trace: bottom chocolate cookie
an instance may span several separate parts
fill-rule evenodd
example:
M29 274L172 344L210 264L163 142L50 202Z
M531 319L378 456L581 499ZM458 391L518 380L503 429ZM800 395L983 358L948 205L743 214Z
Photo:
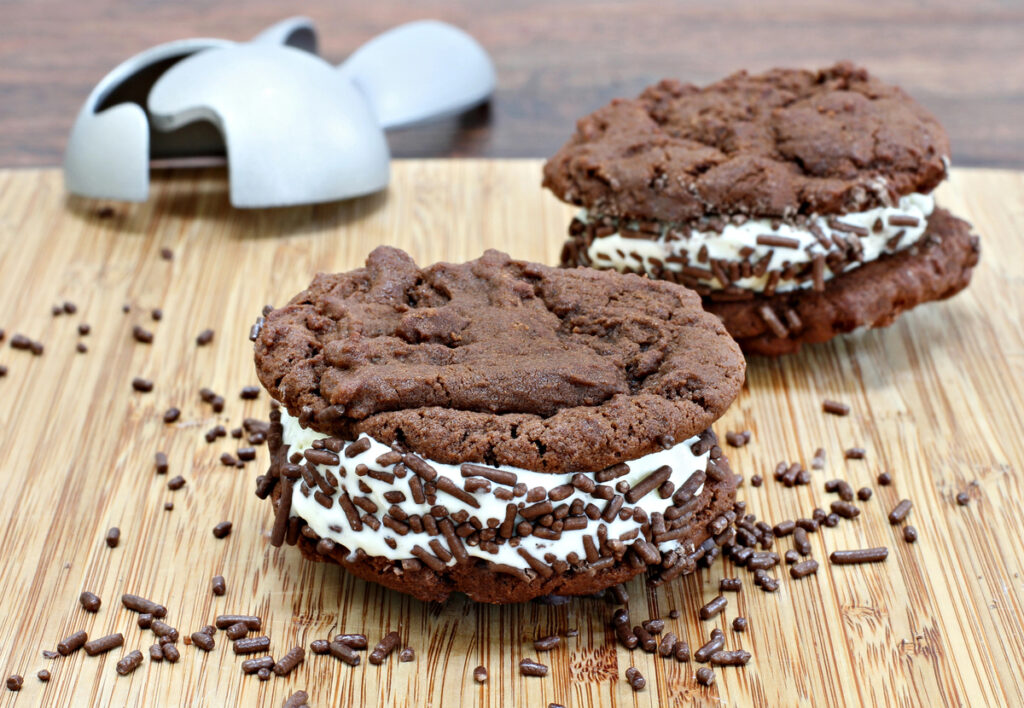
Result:
M426 460L408 451L390 448L364 435L354 441L341 441L303 428L287 412L274 410L268 440L273 459L269 471L258 479L257 496L271 499L275 513L271 543L297 545L308 560L335 562L354 575L427 601L443 601L453 592L463 592L475 601L495 603L523 602L544 595L590 595L645 572L654 583L694 571L703 558L717 556L715 539L734 519L736 480L712 430L636 460L596 472L556 474L474 464L448 465Z
M705 309L719 316L745 352L772 356L796 352L803 343L819 343L860 328L877 328L891 325L901 313L924 303L949 298L967 287L980 253L980 239L969 231L971 225L938 207L930 217L924 237L914 247L882 257L828 281L825 291L796 290L740 302L715 302L705 297Z
M909 247L882 255L825 281L822 288L802 287L768 295L751 291L726 292L713 290L704 282L668 268L653 267L649 277L674 280L696 289L701 293L705 309L719 317L746 354L775 355L795 353L803 344L824 342L838 335L859 329L889 326L903 312L924 303L951 297L967 286L980 254L979 238L970 232L970 225L941 208L935 208L928 218L924 234ZM590 245L614 228L576 221L562 253L562 266L599 265L589 254ZM641 250L652 242L635 238L633 245ZM634 266L624 266L625 271L636 272ZM809 274L806 283L813 283Z

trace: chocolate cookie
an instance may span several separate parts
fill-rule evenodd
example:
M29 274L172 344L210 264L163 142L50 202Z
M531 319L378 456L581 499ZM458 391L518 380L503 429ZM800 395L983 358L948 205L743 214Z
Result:
M885 84L846 63L817 72L777 69L753 77L743 72L703 88L665 80L632 100L618 100L580 121L575 136L545 165L544 184L563 200L586 208L572 223L561 263L633 272L684 284L701 293L707 309L719 315L747 353L778 354L796 351L803 342L818 342L858 327L889 325L900 312L923 302L949 296L965 286L978 256L977 239L965 252L961 230L935 207L931 191L947 175L949 140L935 119L899 89ZM900 278L900 265L917 258L915 272L925 273L927 263L942 262L942 275L931 273L924 283ZM948 236L958 242L936 251L934 241ZM871 281L872 288L852 297L852 291ZM873 276L849 279L863 268ZM873 282L878 277L892 278L886 285Z
M700 433L720 416L739 391L745 370L742 355L719 321L703 312L699 298L684 288L637 277L583 270L570 271L517 261L493 250L466 264L438 264L421 270L405 252L382 246L371 253L364 268L347 273L317 276L306 291L267 315L256 342L256 370L263 384L292 414L319 431L351 440L361 432L387 444L400 443L432 460L446 463L479 462L548 471L593 471L658 450L659 439L684 440Z
M271 499L275 512L271 543L298 545L307 558L337 562L354 574L426 600L440 601L456 590L485 602L515 602L549 594L591 594L645 571L657 582L691 571L717 545L713 539L732 520L736 481L709 425L737 394L744 373L743 357L718 320L702 311L697 296L677 285L611 272L561 270L512 260L496 251L463 265L440 264L421 270L401 251L379 247L364 268L341 275L321 275L286 307L268 312L255 333L257 369L262 381L287 410L273 410L268 438L273 463L258 481L257 496Z

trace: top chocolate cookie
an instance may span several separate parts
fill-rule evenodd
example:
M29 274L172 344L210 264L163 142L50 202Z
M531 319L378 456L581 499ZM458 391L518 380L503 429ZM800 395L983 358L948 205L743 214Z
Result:
M544 184L561 199L607 216L682 222L720 214L787 218L802 214L839 214L882 205L912 192L929 193L945 176L949 145L947 135L933 116L897 87L888 85L845 62L817 72L778 68L756 76L741 72L703 88L667 80L645 90L636 100L616 100L578 121L576 133L544 167Z
M679 285L591 269L565 270L514 260L494 250L467 264L437 264L422 270L401 250L380 246L369 255L365 267L343 274L321 274L286 306L268 313L255 343L257 373L269 392L305 424L321 432L346 437L363 433L388 444L398 444L441 463L482 462L542 471L593 471L647 454L671 440L681 441L702 432L728 407L742 384L745 367L740 351L717 318L704 312L697 294Z

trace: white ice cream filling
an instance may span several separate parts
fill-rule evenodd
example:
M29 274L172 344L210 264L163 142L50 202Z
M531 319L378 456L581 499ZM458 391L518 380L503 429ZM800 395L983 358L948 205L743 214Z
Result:
M302 479L295 479L290 514L302 518L317 535L345 547L353 554L360 549L369 555L398 560L413 558L415 545L429 550L429 541L436 539L444 543L444 536L410 531L402 535L383 525L376 530L364 523L359 530L353 529L339 501L343 493L368 498L378 509L378 519L395 505L407 515L428 515L432 504L415 502L410 482L415 476L410 470L391 482L374 478L366 471L395 472L395 465L380 465L376 459L393 451L391 447L365 435L359 437L370 441L368 449L349 458L344 451L353 442L346 442L336 465L316 464L315 468L322 476L330 472L337 481L337 490L331 495L329 508L316 499L317 488L310 489ZM487 551L479 545L464 544L468 555L527 570L530 566L517 549L524 549L539 560L550 554L563 561L574 553L582 560L587 555L583 537L596 538L599 524L606 525L608 539L619 539L627 546L642 538L641 524L631 516L624 520L617 515L610 521L588 519L584 529L562 530L559 538L552 540L532 535L518 536L518 547L505 541ZM628 462L629 472L607 483L614 486L625 480L632 488L666 464L672 469L669 479L677 490L696 473L707 471L710 451L696 456L690 448L699 440L699 436ZM450 515L462 511L478 520L484 528L504 519L509 501L500 499L491 491L476 490L471 493L480 508L437 488L436 504L445 506ZM282 408L283 443L289 446L289 455L312 448L314 440L329 437L302 426ZM547 490L570 483L575 473L551 474L505 466L488 468L510 472L529 489L541 487ZM656 512L664 513L674 503L671 495L664 499L656 488L626 508L641 508L649 518ZM440 476L448 476L461 490L466 482L460 466L427 460ZM557 502L555 506L570 505L577 499L603 507L607 503L574 487L571 495ZM693 552L674 539L655 544L662 553L682 548L686 553ZM405 500L393 505L383 494L397 491L404 495ZM531 505L521 496L512 500L521 510ZM704 489L703 483L694 490L693 497L699 496ZM517 513L515 524L526 520ZM360 476L355 469L365 464ZM453 557L446 564L453 565L456 561ZM596 473L584 472L592 479Z
M830 256L839 254L841 250L834 237L844 240L856 239L861 251L856 259L843 260L838 273L826 267L824 273L825 280L877 259L882 255L907 249L922 239L935 204L932 194L912 193L900 198L896 205L879 207L859 212L825 216L815 215L800 224L763 218L749 219L741 224L728 224L720 231L700 231L665 222L661 226L661 235L657 239L626 237L619 232L593 239L586 252L595 267L651 272L656 268L681 273L687 265L703 268L712 260L758 263L765 257L770 259L762 273L739 278L731 282L732 287L759 292L763 292L773 270L782 273L792 266L803 266L812 262L816 255ZM812 279L789 279L781 277L774 290L780 292L813 286ZM796 240L792 247L781 247L758 243L758 236L766 235ZM710 274L699 281L714 290L723 289L728 286ZM590 215L585 210L576 217L586 224ZM706 247L706 258L698 257Z

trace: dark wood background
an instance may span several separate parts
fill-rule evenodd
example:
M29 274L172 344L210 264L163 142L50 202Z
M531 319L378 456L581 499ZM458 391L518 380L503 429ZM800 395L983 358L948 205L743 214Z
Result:
M824 2L712 0L693 2L588 2L584 0L419 0L415 2L314 0L289 7L275 0L221 3L173 0L125 3L112 0L0 0L0 166L46 166L59 164L71 121L92 86L120 61L147 47L169 40L200 35L244 39L291 13L304 13L316 20L324 57L338 62L358 45L391 26L414 19L437 18L457 24L476 36L493 55L499 74L498 92L490 105L461 118L391 135L395 156L548 156L569 136L575 119L617 96L633 96L646 85L666 75L703 84L740 68L759 70L778 65L818 67L846 57L899 84L938 115L952 137L954 164L1024 167L1024 3L1019 0L871 0Z

